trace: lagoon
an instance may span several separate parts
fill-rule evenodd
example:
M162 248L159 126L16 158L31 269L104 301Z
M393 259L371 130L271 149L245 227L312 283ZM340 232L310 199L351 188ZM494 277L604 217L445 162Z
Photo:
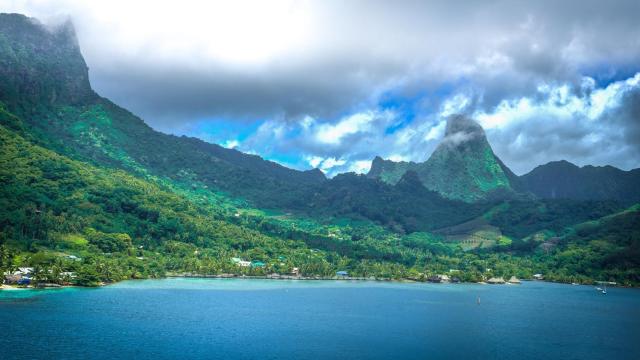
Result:
M521 285L438 284L351 281L295 281L220 279L175 279L127 281L96 289L73 288L43 290L0 291L0 358L5 359L214 359L444 359L455 358L478 359L640 359L640 289L610 288L606 296L597 292L590 286L576 286L539 282L526 282Z

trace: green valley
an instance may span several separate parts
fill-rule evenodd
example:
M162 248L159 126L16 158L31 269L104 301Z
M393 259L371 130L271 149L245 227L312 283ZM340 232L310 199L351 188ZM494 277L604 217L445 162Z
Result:
M97 94L90 88L88 72L70 23L52 31L21 15L0 13L0 271L9 275L24 267L31 268L33 282L87 285L91 286L127 279L186 274L265 276L269 274L332 278L344 270L351 277L424 281L442 273L462 281L482 281L495 276L529 279L536 273L554 281L591 283L600 279L627 285L640 286L640 210L638 206L637 172L606 169L591 177L592 170L559 170L549 164L519 178L494 153L480 125L467 117L450 117L444 139L428 160L422 163L394 162L375 157L369 174L343 173L329 179L319 170L297 171L265 159L197 139L160 133L133 114ZM594 192L601 179L612 179L606 191Z

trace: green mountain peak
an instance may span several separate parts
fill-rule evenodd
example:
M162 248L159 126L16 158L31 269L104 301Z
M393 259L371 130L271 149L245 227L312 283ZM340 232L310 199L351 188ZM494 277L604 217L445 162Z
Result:
M423 185L429 189L435 191L448 198L472 202L498 197L503 197L512 193L518 179L502 162L494 153L481 126L473 120L457 114L448 119L444 138L427 161L422 163L402 162L396 162L376 158L368 175L391 184L396 184L407 171L416 171Z

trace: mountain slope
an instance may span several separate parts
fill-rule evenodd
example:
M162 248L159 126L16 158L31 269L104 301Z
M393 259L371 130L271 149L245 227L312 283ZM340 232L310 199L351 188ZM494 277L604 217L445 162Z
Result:
M427 161L422 163L384 161L380 158L375 158L368 176L393 184L397 182L405 172L411 170L417 173L423 185L429 189L435 191L448 198L471 202L512 196L520 186L517 176L510 171L494 153L484 134L484 130L473 120L460 116L453 116L448 119L444 138Z
M558 161L539 166L521 177L523 183L526 188L540 198L555 199L600 200L617 200L628 204L640 202L640 169L624 171L611 166L598 167L590 166L579 167L567 161Z
M163 134L153 130L136 116L94 93L89 84L87 67L80 53L72 26L68 24L53 30L46 29L35 20L16 14L0 14L0 75L8 80L0 83L0 101L6 104L9 111L23 118L29 129L43 145L80 160L121 168L143 175L159 176L210 188L246 199L262 207L278 207L295 206L297 200L307 187L324 182L325 178L319 170L297 171L263 159L196 139Z

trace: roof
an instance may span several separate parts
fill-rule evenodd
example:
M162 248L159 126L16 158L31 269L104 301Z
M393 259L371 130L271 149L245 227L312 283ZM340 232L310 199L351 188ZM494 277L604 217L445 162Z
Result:
M339 275L345 276L349 274L348 273L347 271L337 271L336 274Z

